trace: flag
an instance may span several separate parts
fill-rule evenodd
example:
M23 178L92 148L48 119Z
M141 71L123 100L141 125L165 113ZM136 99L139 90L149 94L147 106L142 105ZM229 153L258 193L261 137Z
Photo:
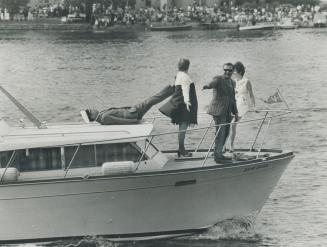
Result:
M279 91L275 92L273 95L269 96L266 100L263 100L265 103L270 104L276 103L283 102L283 100L279 93Z

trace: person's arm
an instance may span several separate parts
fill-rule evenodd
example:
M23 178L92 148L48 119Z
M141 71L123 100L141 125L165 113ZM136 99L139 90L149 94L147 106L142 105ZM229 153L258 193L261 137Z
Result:
M216 76L216 77L213 78L211 82L207 84L202 87L202 90L216 88L218 84L218 79L220 78Z
M191 104L189 94L190 96L190 82L185 80L181 82L182 94L183 94L184 102L188 111L190 111L190 108Z
M204 85L202 88L202 90L210 89L213 88L209 86L211 85Z
M239 121L238 120L238 113L237 104L236 100L235 87L233 86L233 96L232 111L233 116L234 114L235 122ZM232 81L232 84L234 85L235 82Z
M246 85L250 98L251 103L254 108L255 106L255 98L253 92L252 86L250 81L248 79L247 85Z

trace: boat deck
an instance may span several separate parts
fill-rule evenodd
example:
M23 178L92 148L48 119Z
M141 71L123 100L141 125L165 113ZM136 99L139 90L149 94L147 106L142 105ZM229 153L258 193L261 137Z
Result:
M122 171L121 173L116 173L105 175L105 177L113 176L113 177L130 175L143 174L149 172L168 171L172 171L205 167L216 166L226 167L231 166L244 165L255 162L255 160L260 161L273 158L277 156L282 156L288 152L277 150L262 150L257 160L257 151L236 150L232 153L227 153L224 155L232 159L222 163L215 163L213 155L211 151L205 161L205 158L208 152L200 151L195 153L193 152L191 157L178 157L176 151L167 151L163 153L168 157L168 162L160 169L155 169L149 164L133 172ZM67 174L65 170L52 170L20 172L17 182L23 182L49 180L74 179L88 179L92 177L104 177L102 166L96 166L98 167L71 168Z
M179 169L183 169L194 168L205 166L224 166L241 164L245 164L257 159L257 152L246 150L240 150L242 149L232 152L228 152L223 155L231 159L224 162L218 163L214 162L213 152L210 152L208 156L206 161L204 162L207 152L200 152L192 153L192 157L178 157L176 153L170 152L165 153L169 158L168 163L164 167L165 170L175 170L177 164ZM258 160L263 160L275 156L284 152L277 150L263 150L259 155Z

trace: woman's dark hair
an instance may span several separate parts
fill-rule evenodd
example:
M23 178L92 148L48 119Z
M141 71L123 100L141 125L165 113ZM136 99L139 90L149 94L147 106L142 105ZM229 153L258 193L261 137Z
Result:
M239 61L235 63L233 67L234 67L234 70L237 70L235 71L243 76L245 73L245 68L242 62Z
M181 58L178 63L178 70L181 71L185 72L186 71L189 69L190 61L190 60L185 58Z

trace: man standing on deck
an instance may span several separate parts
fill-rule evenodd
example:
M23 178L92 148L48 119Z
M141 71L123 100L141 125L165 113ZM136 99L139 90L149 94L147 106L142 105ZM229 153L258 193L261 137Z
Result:
M223 155L223 148L229 133L230 125L228 125L232 119L232 113L235 117L236 122L238 117L236 102L235 97L235 82L231 78L233 71L233 63L227 63L223 65L224 73L223 75L215 76L209 84L203 86L203 90L208 89L213 89L213 97L208 110L208 114L212 115L216 125L220 125L221 126L216 126L216 133L217 135L215 141L214 158L217 163L223 162L230 159ZM226 125L221 125L222 124L228 124Z
M86 122L95 121L103 125L122 125L135 124L139 124L146 113L152 106L159 103L167 98L173 94L174 88L169 85L164 87L160 92L148 98L140 103L130 107L111 108L101 111L101 112L95 109L88 109L81 111L81 115Z

